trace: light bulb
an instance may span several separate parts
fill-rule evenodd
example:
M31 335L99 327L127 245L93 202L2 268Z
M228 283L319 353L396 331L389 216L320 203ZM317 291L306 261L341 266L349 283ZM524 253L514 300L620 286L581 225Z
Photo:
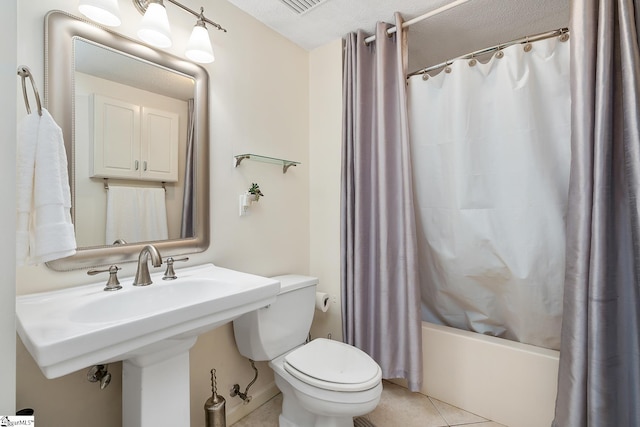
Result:
M193 61L200 63L210 63L215 60L210 40L208 31L201 18L194 27L187 45L185 56Z
M113 27L121 25L121 20L119 16L119 11L118 0L81 0L78 8L81 13L88 18L102 25Z
M172 43L169 22L166 10L161 0L152 0L148 5L147 9L143 17L138 34L140 39L153 46L161 48L166 48L170 47Z

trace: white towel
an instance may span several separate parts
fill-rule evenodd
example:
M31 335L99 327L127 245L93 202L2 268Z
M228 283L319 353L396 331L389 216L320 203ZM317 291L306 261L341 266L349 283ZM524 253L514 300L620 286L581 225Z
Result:
M66 157L62 132L46 109L42 109L42 117L35 113L29 115L23 119L19 126L18 133L17 162L17 227L16 260L18 265L29 264L38 264L73 255L76 251L75 235L70 213L71 201Z
M132 187L110 185L107 198L106 244L111 245L116 239L122 239L128 242L142 242L164 240L168 239L168 233L165 198L165 192L163 188L154 188Z

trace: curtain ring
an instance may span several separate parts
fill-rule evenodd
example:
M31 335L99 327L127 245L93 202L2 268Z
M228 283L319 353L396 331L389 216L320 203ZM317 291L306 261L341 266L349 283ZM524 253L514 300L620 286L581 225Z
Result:
M524 51L526 52L530 52L532 49L532 45L529 41L529 37L527 35L525 44L526 43L524 47Z
M498 49L495 55L495 57L499 59L504 57L504 52L502 50L502 46L498 46Z
M567 32L564 28L560 30L560 34L559 39L561 42L565 42L569 40L570 36L568 30Z
M473 54L472 53L471 58L468 62L468 66L471 67L475 66L477 63L477 61L474 56L476 56Z
M428 73L426 71L422 73L422 79L423 81L427 81L430 77Z
M447 62L445 65L444 72L448 74L452 72L452 68L450 66L451 63Z

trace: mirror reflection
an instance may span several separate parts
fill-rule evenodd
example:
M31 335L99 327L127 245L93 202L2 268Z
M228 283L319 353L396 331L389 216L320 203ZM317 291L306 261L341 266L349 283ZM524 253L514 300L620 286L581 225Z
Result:
M192 213L185 211L185 182L192 178L186 174L187 150L189 144L193 144L193 129L189 130L189 104L193 102L194 82L192 78L107 48L80 38L74 38L75 124L75 149L73 155L75 166L75 215L76 237L79 247L92 247L112 244L117 241L131 243L193 237L193 230L185 224Z

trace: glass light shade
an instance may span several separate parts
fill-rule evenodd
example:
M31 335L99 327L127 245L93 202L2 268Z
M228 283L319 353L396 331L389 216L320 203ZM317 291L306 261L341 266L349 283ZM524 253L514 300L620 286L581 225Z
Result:
M208 31L204 25L195 24L185 52L186 57L195 62L202 63L210 63L215 60L210 40Z
M81 13L88 18L100 24L112 27L119 26L121 23L118 0L81 0L78 8Z
M140 39L153 46L161 48L167 48L171 46L172 42L171 38L169 22L166 10L163 4L154 2L149 4L141 22L141 24L137 34Z

